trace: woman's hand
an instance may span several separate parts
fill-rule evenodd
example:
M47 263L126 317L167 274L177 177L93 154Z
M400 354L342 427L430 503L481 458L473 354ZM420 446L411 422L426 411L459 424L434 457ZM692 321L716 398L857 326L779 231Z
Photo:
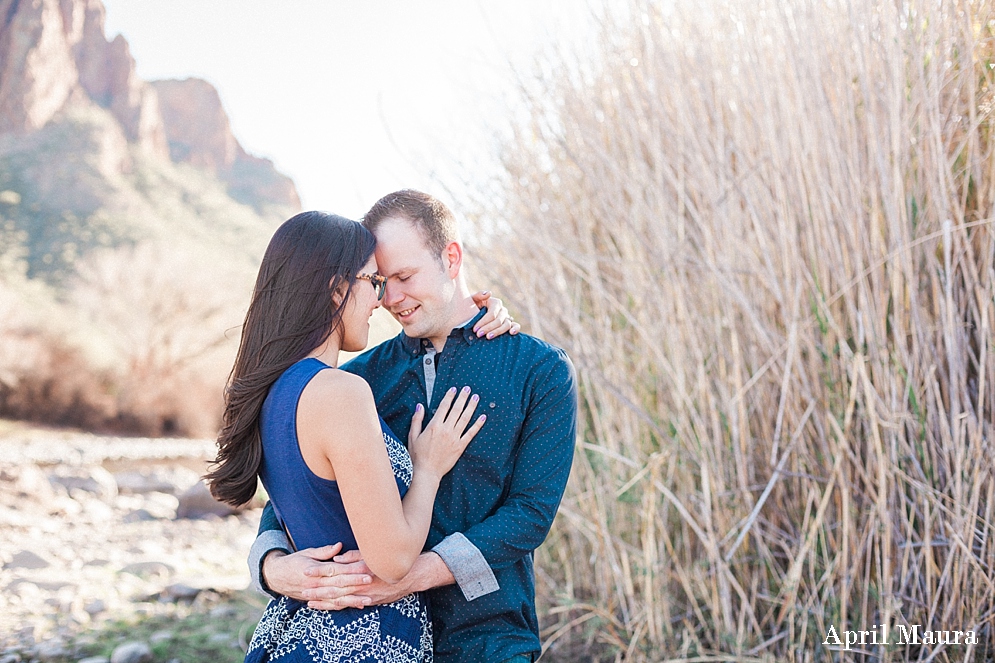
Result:
M467 430L479 399L477 395L470 396L470 387L464 387L457 396L457 389L453 387L447 391L429 425L423 431L421 426L424 416L424 407L419 403L413 416L408 439L408 446L416 472L429 472L439 479L453 467L469 443L482 427L486 419L486 415L479 416L471 427Z
M512 335L518 334L522 326L512 318L500 298L492 297L490 291L480 291L472 295L475 304L480 308L487 307L487 313L474 325L474 331L479 338L485 335L489 339L495 338L507 332Z

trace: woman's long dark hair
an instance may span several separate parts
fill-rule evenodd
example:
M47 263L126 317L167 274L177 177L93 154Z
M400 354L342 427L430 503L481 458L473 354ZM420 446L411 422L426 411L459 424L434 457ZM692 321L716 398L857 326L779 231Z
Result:
M240 346L226 389L223 425L218 438L218 455L210 472L205 476L215 499L237 506L247 502L255 495L262 452L259 425L261 408L271 386L285 370L317 348L338 328L356 276L373 254L376 238L359 223L339 216L312 211L298 214L282 224L271 240L262 261L242 331ZM331 294L346 283L345 297L337 307Z

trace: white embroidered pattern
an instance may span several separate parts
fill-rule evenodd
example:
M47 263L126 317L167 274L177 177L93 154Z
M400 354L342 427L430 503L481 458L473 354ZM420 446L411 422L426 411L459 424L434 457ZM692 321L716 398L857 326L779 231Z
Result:
M431 625L425 608L413 594L396 602L365 611L360 617L343 624L335 623L340 614L332 611L321 611L303 607L291 615L286 597L270 602L253 635L249 648L249 654L262 647L268 652L267 661L277 661L302 647L307 651L310 659L316 663L362 663L373 661L388 663L430 663L433 659ZM419 618L421 630L418 649L392 635L381 633L380 610L390 607L412 618Z
M395 476L401 480L406 487L410 487L413 474L413 465L409 454L406 448L397 440L386 432L383 435L385 443Z
M393 608L406 617L414 619L417 618L422 607L417 597L412 593L394 602L385 605L385 607Z

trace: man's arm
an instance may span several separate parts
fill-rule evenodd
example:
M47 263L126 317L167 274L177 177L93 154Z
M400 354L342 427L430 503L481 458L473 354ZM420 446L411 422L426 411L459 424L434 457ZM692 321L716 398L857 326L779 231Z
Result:
M250 550L248 562L253 584L256 589L278 599L282 595L301 600L307 600L307 593L317 587L324 587L325 609L361 608L370 604L371 598L357 594L365 589L374 578L363 562L338 564L326 561L332 559L341 551L342 543L316 548L311 548L292 553L290 543L278 521L271 503L267 502L264 508L256 538ZM312 569L327 567L324 573L314 573Z
M448 565L468 601L498 589L493 572L511 565L532 552L545 540L565 489L572 463L576 434L577 396L575 372L568 358L563 354L545 360L537 367L530 386L531 392L508 496L494 514L463 532L451 535L433 549Z

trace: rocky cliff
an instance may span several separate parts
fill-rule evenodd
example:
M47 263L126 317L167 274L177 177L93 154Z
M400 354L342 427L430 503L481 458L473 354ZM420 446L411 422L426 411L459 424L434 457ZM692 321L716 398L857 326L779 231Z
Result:
M8 136L7 144L39 131L68 114L84 112L94 106L109 112L128 146L117 149L117 154L104 155L103 167L126 172L132 165L131 152L166 161L190 165L209 172L225 183L232 197L261 211L270 206L294 210L301 205L293 181L276 171L271 162L246 154L233 134L216 90L206 81L195 79L149 83L138 78L127 41L120 35L108 41L104 31L105 10L100 0L0 0L0 137Z

